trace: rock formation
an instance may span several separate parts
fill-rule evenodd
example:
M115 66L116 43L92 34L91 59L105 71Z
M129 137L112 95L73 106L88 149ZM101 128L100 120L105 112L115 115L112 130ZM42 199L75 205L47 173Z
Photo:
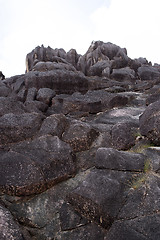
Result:
M127 56L127 50L111 43L97 41L92 44L84 55L79 55L73 48L68 52L62 49L53 49L49 47L39 46L26 55L26 73L5 79L4 75L0 71L0 226L0 239L5 240L13 239L18 240L126 240L160 240L160 113L160 65L153 65L144 58L132 59Z

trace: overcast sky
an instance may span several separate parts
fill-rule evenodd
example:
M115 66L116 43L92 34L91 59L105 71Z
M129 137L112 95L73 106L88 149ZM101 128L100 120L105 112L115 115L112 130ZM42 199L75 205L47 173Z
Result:
M128 52L128 56L132 58L145 57L153 63L160 63L160 0L0 0L0 69L6 77L25 73L25 58L27 54L39 45L49 46L53 48L63 48L67 51L74 47L79 54L84 54L93 40L100 40L106 42L111 42L122 47L126 47Z

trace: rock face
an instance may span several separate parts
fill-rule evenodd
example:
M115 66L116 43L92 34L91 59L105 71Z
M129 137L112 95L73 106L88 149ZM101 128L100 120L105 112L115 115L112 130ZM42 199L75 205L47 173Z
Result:
M62 49L53 49L49 47L37 47L26 56L26 73L6 79L0 71L0 239L33 240L128 240L160 240L159 224L160 220L160 143L159 113L160 105L160 65L153 65L144 58L132 59L127 56L127 50L111 43L97 42L92 42L86 53L82 56L73 49L67 52Z

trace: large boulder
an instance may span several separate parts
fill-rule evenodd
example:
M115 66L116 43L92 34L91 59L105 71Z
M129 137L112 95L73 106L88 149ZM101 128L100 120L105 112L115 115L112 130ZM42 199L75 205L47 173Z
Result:
M51 103L52 98L56 95L55 91L49 88L41 88L40 90L39 88L36 98L37 100L42 102L48 105Z
M145 158L146 157L142 154L135 153L129 152L119 151L115 149L111 148L99 148L97 151L95 161L95 165L97 168L104 169L108 169L126 171L135 171L140 172L144 170Z
M17 142L33 137L40 128L42 123L43 118L40 114L33 112L35 113L22 113L21 115L10 113L6 114L1 117L0 118L0 145L6 144L9 143Z
M68 119L62 114L54 114L52 115L51 115L44 120L39 131L39 135L45 135L49 134L54 136L58 136L60 139L62 136L62 135L66 129L68 127L69 123Z
M66 114L72 112L79 111L92 113L96 113L104 111L112 108L126 105L128 102L128 98L125 96L121 96L117 94L111 94L104 90L96 90L94 91L89 91L85 94L75 93L71 96L64 98L63 103L62 111Z
M101 169L93 169L86 177L86 179L73 191L72 191L68 197L68 201L73 205L75 209L88 219L93 221L107 229L109 229L113 223L116 217L123 205L125 197L124 190L126 181L129 180L129 176L130 174L123 171L113 171Z
M77 68L81 71L86 75L91 75L95 74L101 75L101 72L109 65L107 64L112 65L112 68L119 68L126 67L128 63L129 60L126 49L123 49L116 45L109 42L105 43L101 41L93 41L90 46L88 50L84 55L80 57L77 64Z
M88 89L88 81L86 77L81 73L79 72L75 72L67 70L63 70L57 69L58 70L43 72L30 72L25 75L25 85L27 89L35 87L38 91L41 88L49 88L56 91L57 94L64 93L68 93L70 94L77 91L82 92L86 92Z
M30 195L42 192L51 187L57 183L70 177L75 173L75 167L71 149L69 145L63 142L56 136L47 135L33 139L35 140L21 142L11 147L10 151L1 151L0 158L0 192L5 193L9 195L15 195L17 196Z
M140 125L140 131L143 136L145 136L155 144L160 144L160 101L156 101L148 106L144 112L140 117L139 119Z
M119 81L130 80L135 80L135 72L134 70L129 68L130 67L124 67L126 68L114 69L113 70L111 76L111 78L115 79Z
M6 114L12 113L21 114L25 113L25 108L23 104L19 101L17 101L17 99L10 97L0 97L0 116L2 116Z
M151 80L160 79L160 73L156 67L152 66L145 65L138 68L138 74L140 79L143 80Z
M64 141L70 144L75 152L78 152L88 150L93 142L97 137L99 134L96 130L89 125L89 124L78 121L74 120L76 121L72 121L70 125L66 131L64 132L62 137L63 141Z
M119 150L127 150L131 148L131 147L135 145L136 137L137 132L138 134L138 125L136 123L130 122L122 122L114 125L111 130L112 143L115 148Z

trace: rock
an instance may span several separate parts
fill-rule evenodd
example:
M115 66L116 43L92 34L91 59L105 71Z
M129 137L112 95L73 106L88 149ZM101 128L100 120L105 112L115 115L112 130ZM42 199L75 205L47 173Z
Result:
M26 98L26 102L34 101L36 98L37 93L37 89L34 87L29 89L28 89Z
M19 101L17 101L17 99L10 97L0 97L0 117L6 114L13 113L21 114L25 113L25 108L21 102Z
M36 113L22 113L21 115L10 113L1 116L0 119L0 145L16 142L20 141L25 140L28 138L30 138L40 129L42 122L43 119L42 116Z
M131 148L131 147L135 145L136 137L137 137L136 135L138 132L138 127L136 123L130 122L123 122L125 123L120 123L116 124L112 127L111 132L112 142L114 147L119 150L127 150Z
M83 95L79 93L75 93L71 96L65 98L64 97L62 110L64 114L73 113L71 112L79 111L93 113L93 114L110 109L114 107L123 106L127 104L128 102L128 98L125 96L120 96L116 94L111 94L104 90L97 90L95 91L88 91L87 93Z
M0 80L4 80L5 78L5 77L2 72L1 70L0 73Z
M105 236L104 240L124 240L128 239L133 240L148 240L148 237L144 235L140 232L139 231L135 231L133 227L128 224L128 221L118 222L119 221L115 222L106 236Z
M11 89L9 87L5 86L5 84L1 86L0 87L0 97L6 97L11 93Z
M69 128L64 132L62 137L63 141L64 141L70 144L74 151L77 152L88 150L93 142L97 137L98 136L98 132L89 125L89 124L78 121L74 120L76 121L71 122Z
M41 88L40 90L39 88L36 99L39 101L41 101L48 105L50 104L53 97L55 97L56 94L55 91L49 88Z
M54 239L57 240L61 239L65 240L69 240L67 239L74 240L78 239L85 240L90 240L88 239L97 240L103 240L104 238L104 231L97 225L93 223L91 223L84 226L78 227L74 229L68 231L64 231L64 232L58 234L59 236Z
M45 135L49 134L54 136L54 135L59 137L60 139L62 136L62 135L67 127L68 127L69 122L66 117L62 114L54 114L46 118L43 122L39 131L39 135Z
M104 69L106 69L105 72L106 74L107 69L105 68L109 68L110 70L110 65L111 65L109 61L103 60L101 61L99 61L93 65L92 65L88 71L88 75L93 76L102 76L102 71L104 74L103 70L104 72Z
M150 80L159 79L160 77L160 73L156 67L150 66L142 66L138 68L138 74L141 80Z
M99 148L97 151L95 161L95 165L97 168L104 169L109 169L121 171L135 171L140 172L144 170L145 156L142 154L128 152L120 151L117 150L112 148Z
M155 144L159 144L160 142L160 127L159 129L160 123L160 110L159 106L160 102L158 101L149 105L144 112L140 117L139 119L140 123L140 131L143 136L145 136Z
M43 113L47 113L46 112L48 108L48 105L42 102L35 100L33 101L26 101L24 104L25 107L27 112L31 112L29 113L35 112L41 114L43 117Z
M71 63L76 69L77 67L77 65L80 55L78 55L75 49L71 49L71 50L67 52L66 57L67 62Z
M159 226L160 198L160 183L159 179L160 169L159 108L160 68L158 64L153 65L144 58L130 59L127 55L127 50L111 43L97 41L92 43L85 55L80 55L73 49L67 52L63 49L53 49L49 47L38 46L26 56L26 73L4 79L0 74L0 214L0 239L6 234L5 239L46 240L76 240L80 239L87 240L118 240L141 240L156 240L160 238Z
M84 181L80 184L78 188L71 192L68 197L68 201L73 205L75 209L88 219L93 221L107 229L109 229L115 220L117 215L123 204L124 198L124 184L129 178L129 174L125 173L127 172L101 170L93 169L88 175Z
M0 232L1 240L6 240L10 239L19 240L24 240L24 238L21 231L19 226L15 221L12 215L11 214L4 206L0 205Z
M160 101L160 93L156 93L151 95L146 99L146 104L147 106L151 104L152 103L157 102L155 101Z
M88 89L88 81L84 75L82 73L69 71L67 70L53 70L55 71L41 72L29 72L25 77L25 85L27 89L34 87L38 90L41 88L49 88L56 91L57 94L66 93L70 94L76 91L82 92L86 92Z
M127 52L126 49L123 49L116 45L111 43L104 43L101 41L97 41L95 42L93 41L90 46L88 50L84 55L80 57L78 62L77 65L77 69L81 71L86 75L95 74L97 74L96 69L98 69L98 75L102 75L101 74L100 72L105 69L105 64L106 66L105 60L106 62L110 61L113 64L113 62L114 62L114 68L119 67L126 67L128 62ZM95 64L96 64L94 68L93 66L94 73L90 73L90 68ZM103 66L102 68L102 64L99 62L102 61L103 61ZM108 65L108 63L107 62L107 67ZM113 61L111 61L111 60L115 60Z
M26 72L32 71L34 66L39 62L56 62L61 61L62 63L64 59L65 61L66 51L65 53L64 49L53 49L49 47L45 48L42 44L41 48L40 46L38 46L31 52L27 54L26 59Z
M124 108L113 109L109 111L105 112L101 113L103 114L98 115L95 121L96 121L96 123L106 124L113 125L118 124L123 122L124 123L128 123L139 124L139 116L144 112L145 108L143 107L122 107Z
M64 61L62 62L39 62L34 65L36 66L34 66L32 71L40 71L38 72L52 71L57 69L61 70L65 70L72 71L76 72L76 69L73 67L74 66ZM59 58L58 60L60 60Z
M9 152L1 152L0 162L1 180L1 184L0 188L1 192L6 194L19 196L36 194L42 192L51 187L57 183L70 177L74 174L75 170L71 149L68 144L63 142L56 136L55 137L48 135L33 139L35 140L21 142L13 146Z
M114 69L113 70L111 76L111 78L115 79L119 81L130 80L134 80L135 78L135 72L134 70L129 68L130 67L124 67L126 68Z
M64 203L61 207L60 210L60 219L61 229L62 231L66 231L71 229L75 229L81 226L83 226L89 223L89 221L83 217L77 212L77 213L73 211L73 210L69 204Z

